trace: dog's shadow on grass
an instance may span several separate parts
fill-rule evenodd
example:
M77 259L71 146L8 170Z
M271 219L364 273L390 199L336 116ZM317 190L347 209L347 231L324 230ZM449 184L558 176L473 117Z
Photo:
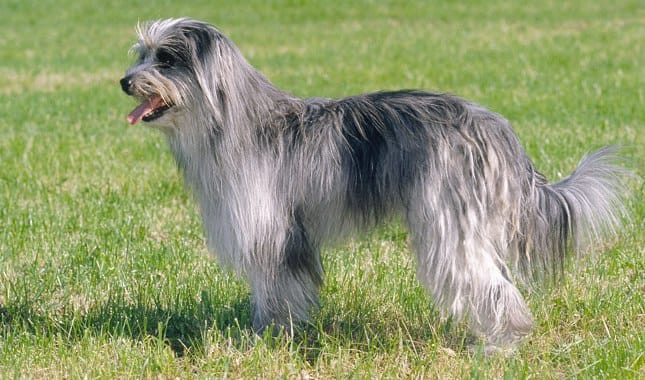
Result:
M123 338L141 341L155 339L171 348L177 357L204 354L209 334L221 334L238 349L244 349L260 341L264 344L276 346L288 345L295 348L305 360L314 363L330 344L348 346L370 350L387 350L392 340L379 333L370 334L369 332L395 331L396 321L361 320L360 316L351 316L346 320L339 320L331 315L316 315L312 323L297 327L292 333L279 332L274 336L266 332L260 336L256 335L251 324L251 310L249 297L243 297L228 305L214 304L206 300L195 303L178 304L171 307L159 307L141 303L129 303L117 300L109 301L92 308L81 314L64 315L54 318L33 304L18 304L0 305L0 338L8 331L25 330L38 335L64 337L71 345L89 334ZM436 342L441 346L445 345L460 352L465 346L451 321L433 324L430 329L407 331L406 342Z
M27 331L36 335L63 337L70 343L81 339L89 333L93 335L106 335L112 337L122 337L139 341L157 339L170 347L177 356L183 356L189 352L198 351L203 345L205 334L209 331L215 329L222 331L236 331L235 336L248 335L252 334L249 300L244 298L229 305L214 305L206 301L169 307L155 306L139 302L130 303L119 300L111 300L93 307L82 313L63 313L54 317L31 302L0 305L0 337L12 331Z

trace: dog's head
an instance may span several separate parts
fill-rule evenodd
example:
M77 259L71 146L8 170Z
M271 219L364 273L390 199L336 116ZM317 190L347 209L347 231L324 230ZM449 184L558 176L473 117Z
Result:
M217 69L213 51L218 50L217 43L227 39L211 25L201 22L188 19L169 19L145 23L138 26L138 41L131 50L137 55L137 62L129 69L120 81L123 91L141 102L126 118L131 125L141 121L159 126L172 126L181 115L191 111L197 102L213 101L205 91L212 86L211 72Z

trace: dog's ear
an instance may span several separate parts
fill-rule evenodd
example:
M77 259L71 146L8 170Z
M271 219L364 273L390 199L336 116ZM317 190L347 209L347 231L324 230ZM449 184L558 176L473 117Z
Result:
M197 60L195 63L203 63L207 61L208 56L212 56L213 49L216 48L218 41L222 39L222 35L213 27L205 23L197 22L186 25L182 30L190 56Z

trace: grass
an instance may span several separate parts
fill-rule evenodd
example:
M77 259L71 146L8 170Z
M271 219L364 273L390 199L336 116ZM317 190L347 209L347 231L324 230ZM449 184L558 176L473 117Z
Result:
M407 234L397 225L387 226L325 253L327 276L320 308L309 327L295 339L260 337L251 335L248 286L220 269L205 250L199 218L162 139L154 130L127 127L124 119L133 102L121 94L117 81L133 58L126 56L137 20L186 15L212 22L232 37L251 62L280 86L300 96L339 96L382 89L420 88L452 92L479 102L509 118L536 165L552 179L569 173L583 153L606 144L623 144L628 164L641 179L645 173L645 79L643 43L645 12L638 1L447 2L335 1L163 2L113 1L102 4L86 1L4 1L0 5L0 230L0 378L129 378L133 377L188 378L371 378L645 378L644 264L645 196L642 180L631 181L630 223L603 252L583 258L556 287L546 287L528 296L537 324L531 338L513 356L486 358L463 349L464 326L443 321L414 277L414 266L407 249Z

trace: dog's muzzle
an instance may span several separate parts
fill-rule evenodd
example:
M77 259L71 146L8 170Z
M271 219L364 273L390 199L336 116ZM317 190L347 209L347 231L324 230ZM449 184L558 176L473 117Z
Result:
M151 94L142 100L141 104L134 109L127 117L128 122L131 124L135 124L140 121L149 122L154 121L164 115L166 111L173 107L173 103L166 102L159 94ZM123 91L128 95L137 97L133 90L134 85L133 84L132 76L128 75L120 80L120 84Z

